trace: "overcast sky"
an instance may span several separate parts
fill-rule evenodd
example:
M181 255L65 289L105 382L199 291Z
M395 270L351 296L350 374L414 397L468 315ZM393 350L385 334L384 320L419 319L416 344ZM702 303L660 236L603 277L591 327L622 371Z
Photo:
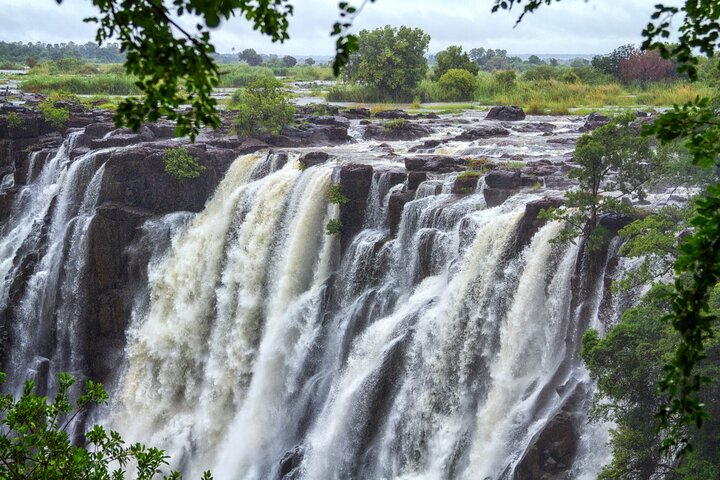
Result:
M490 13L493 0L378 0L368 5L355 22L355 30L380 27L386 25L420 27L431 35L430 54L454 44L462 44L467 50L474 47L503 48L513 54L587 54L606 53L623 44L641 42L640 32L648 22L656 0L566 0L528 16L517 27L513 28L518 11ZM295 0L295 14L291 19L290 40L283 44L274 44L256 32L243 19L233 19L214 31L212 37L219 52L228 53L233 49L255 48L258 52L297 55L332 55L334 42L329 37L330 28L337 18L337 0ZM96 13L89 0L65 0L59 7L54 0L0 0L0 40L9 41L61 43L71 41L82 43L94 40L95 29L92 24L83 24L82 19ZM679 0L663 2L676 5Z

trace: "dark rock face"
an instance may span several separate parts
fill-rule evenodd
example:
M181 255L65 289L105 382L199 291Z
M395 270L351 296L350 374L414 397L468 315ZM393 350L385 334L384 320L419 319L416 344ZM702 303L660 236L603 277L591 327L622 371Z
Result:
M465 170L466 166L466 162L462 159L455 157L435 155L431 156L405 157L405 166L408 171L440 172L444 173Z
M563 411L550 420L543 430L530 450L526 452L524 457L516 468L512 480L558 480L567 478L567 473L570 469L577 452L578 446L577 441L579 433L578 419L576 415Z
M484 199L485 199L487 207L490 208L498 206L505 202L509 198L516 193L516 189L510 189L492 188L486 186L483 190Z
M349 199L348 203L340 206L340 221L342 225L341 246L343 252L350 244L354 236L362 230L367 204L367 197L372 183L373 169L371 165L357 164L347 164L337 168L333 174L335 181L339 186L341 194Z
M300 467L305 453L302 446L297 446L285 453L280 461L278 475L278 480L294 480L300 477Z
M414 194L407 192L401 192L398 191L391 193L388 203L388 223L392 235L396 235L402 216L402 212L405 204L414 199Z
M427 180L427 172L422 172L412 171L408 173L407 180L407 190L412 191L416 190L421 183Z
M492 107L485 118L487 120L515 121L524 120L526 117L526 115L522 108L515 106L496 106Z
M471 141L500 136L509 136L510 131L500 126L483 125L466 131L465 131L452 139L456 141Z
M517 170L513 171L505 170L495 170L488 173L485 177L485 183L488 188L511 189L520 187L522 183L521 172Z

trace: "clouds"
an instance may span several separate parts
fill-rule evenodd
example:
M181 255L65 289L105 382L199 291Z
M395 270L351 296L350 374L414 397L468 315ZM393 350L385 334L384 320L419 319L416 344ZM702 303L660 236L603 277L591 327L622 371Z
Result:
M460 44L466 47L504 48L512 53L588 54L608 52L622 44L641 42L640 31L648 23L655 0L565 0L527 16L520 25L514 26L519 11L491 13L492 0L377 0L368 5L356 21L355 30L391 25L404 25L421 28L431 35L430 52L436 52L452 44ZM328 34L338 15L337 0L295 0L295 14L291 21L290 40L284 44L274 44L251 28L250 24L239 18L232 19L213 32L213 39L219 52L228 52L232 49L254 48L260 52L299 55L332 55L334 43ZM72 41L83 44L94 39L95 29L92 24L83 23L81 19L96 14L94 9L87 0L65 0L60 7L52 0L0 0L3 14L0 20L0 40L31 42L39 41L53 43ZM679 0L668 2L677 4Z

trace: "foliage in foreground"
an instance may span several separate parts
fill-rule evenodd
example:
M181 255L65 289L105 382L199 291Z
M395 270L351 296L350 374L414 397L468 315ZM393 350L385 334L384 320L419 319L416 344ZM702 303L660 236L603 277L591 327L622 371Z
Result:
M278 135L284 127L292 122L295 110L291 102L288 94L284 89L282 83L273 78L262 78L249 85L246 89L236 91L231 99L230 108L237 111L237 116L235 125L238 135L247 137L253 135Z
M204 171L206 167L202 165L184 148L179 147L164 150L163 157L164 168L165 172L180 180L197 178Z
M179 479L180 475L176 472L162 475L162 471L168 464L168 457L163 450L139 444L126 445L118 433L96 425L85 433L86 445L82 447L74 445L68 432L74 421L84 415L94 405L107 404L108 396L101 385L88 380L84 392L73 405L70 399L70 389L75 381L69 374L60 373L58 380L58 392L52 401L34 393L34 382L27 381L19 399L7 394L0 395L0 478L13 480L124 479L128 465L135 465L135 475L138 480L150 480L154 478ZM205 472L203 480L211 480L210 472ZM4 381L5 374L0 373L0 382Z

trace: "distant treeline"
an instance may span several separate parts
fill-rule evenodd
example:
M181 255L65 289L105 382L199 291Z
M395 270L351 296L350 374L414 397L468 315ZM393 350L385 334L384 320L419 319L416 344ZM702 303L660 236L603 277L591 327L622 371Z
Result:
M93 42L88 42L84 44L75 44L74 42L50 44L40 43L4 42L0 41L0 63L13 63L21 66L26 65L31 67L38 63L49 60L59 60L64 58L73 57L81 59L87 62L98 63L121 63L125 61L125 55L120 50L120 45L116 43L109 43L101 46Z

